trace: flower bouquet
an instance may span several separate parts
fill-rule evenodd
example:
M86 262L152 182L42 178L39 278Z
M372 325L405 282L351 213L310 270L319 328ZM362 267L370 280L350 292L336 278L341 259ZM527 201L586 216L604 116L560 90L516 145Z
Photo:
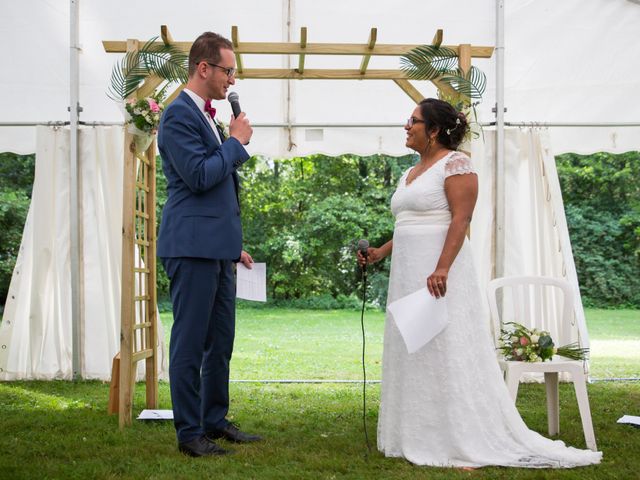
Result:
M124 105L127 116L126 122L128 131L134 135L134 139L136 150L140 153L146 151L151 143L159 125L161 115L164 108L160 94L155 94L148 97L140 99L130 99L126 100Z
M588 357L589 349L585 348L581 348L577 342L556 348L549 332L544 331L540 331L536 329L531 330L520 324L515 322L507 322L501 330L499 347L497 349L501 351L506 360L532 362L542 362L550 359L556 354L572 360L584 360Z

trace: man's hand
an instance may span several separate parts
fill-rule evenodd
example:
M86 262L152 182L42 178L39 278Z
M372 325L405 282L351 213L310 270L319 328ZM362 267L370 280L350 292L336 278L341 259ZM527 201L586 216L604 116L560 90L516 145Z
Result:
M243 145L247 145L251 138L253 131L248 119L245 113L241 112L239 116L235 119L232 115L229 125L229 132L230 136L235 138Z
M246 268L251 269L252 269L252 265L254 261L250 255L247 252L243 250L241 253L240 259L240 263L242 263Z

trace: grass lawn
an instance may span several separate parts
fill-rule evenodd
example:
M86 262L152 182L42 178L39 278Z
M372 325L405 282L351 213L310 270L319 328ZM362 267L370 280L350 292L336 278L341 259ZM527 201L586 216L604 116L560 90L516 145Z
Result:
M362 380L361 356L362 343L361 336L360 312L345 310L322 311L282 309L249 309L238 309L236 335L231 375L235 380L321 379ZM640 310L611 310L587 309L586 314L591 343L591 374L593 378L640 378ZM384 313L372 310L365 312L365 326L367 346L366 364L368 379L380 379ZM170 313L161 314L167 346L172 318Z
M233 447L237 454L223 458L191 459L177 453L173 424L169 422L137 422L120 433L116 417L106 415L109 385L101 382L0 382L0 479L45 478L113 478L338 479L419 479L462 478L493 479L639 479L640 471L640 429L615 423L622 414L640 415L640 382L597 382L588 386L596 439L605 456L601 465L570 470L540 470L485 468L470 472L446 469L416 467L402 460L385 458L374 449L380 384L368 385L366 419L374 450L367 456L362 429L362 395L361 384L309 384L231 383L231 416L243 429L265 435L264 443ZM232 367L232 379L361 379L361 339L359 311L307 311L264 309L243 309L238 312L237 338ZM639 377L640 325L639 312L588 310L587 315L592 342L594 376ZM519 388L518 407L529 427L543 434L547 431L544 385L526 384ZM558 437L569 444L585 448L575 396L570 384L561 384L561 432ZM365 318L367 333L367 365L369 378L379 379L383 314L368 311ZM171 408L168 383L160 382L160 408ZM144 387L137 386L134 415L144 408ZM166 328L171 322L170 314L162 316Z
M103 479L110 478L153 479L221 478L230 479L464 479L637 479L640 471L640 429L614 423L621 414L640 414L640 382L601 382L588 386L598 447L605 453L602 465L569 470L540 470L485 468L470 472L446 469L417 467L399 459L388 459L375 451L366 458L361 420L361 387L356 384L257 384L235 383L231 385L231 416L246 430L263 434L267 440L259 444L235 447L236 454L225 458L191 459L177 453L173 425L169 422L137 423L120 433L116 417L106 415L108 385L97 382L0 382L0 479L58 478L63 479ZM521 385L518 406L529 427L544 434L546 427L544 386L537 384ZM574 395L570 386L563 384L561 388L561 439L572 445L585 448ZM367 386L368 404L367 419L370 435L375 438L379 388L378 384ZM160 388L160 407L170 409L169 386L162 381ZM139 385L136 394L136 412L144 405L144 389Z

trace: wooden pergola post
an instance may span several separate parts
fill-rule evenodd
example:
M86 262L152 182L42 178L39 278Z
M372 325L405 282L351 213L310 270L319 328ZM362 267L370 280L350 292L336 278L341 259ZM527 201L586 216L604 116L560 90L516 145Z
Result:
M136 151L134 137L129 131L125 129L124 145L123 184L122 267L120 351L114 360L109 403L109 414L118 412L120 429L132 423L132 411L137 365L138 361L145 360L146 390L146 408L157 408L158 399L157 344L156 255L156 215L155 141L143 152ZM152 93L163 80L156 77L149 77L131 97L143 98ZM139 50L139 40L127 40L127 51Z

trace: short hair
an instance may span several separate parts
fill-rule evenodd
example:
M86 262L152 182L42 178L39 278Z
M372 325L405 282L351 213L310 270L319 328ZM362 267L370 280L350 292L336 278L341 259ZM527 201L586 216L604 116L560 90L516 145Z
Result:
M220 49L226 49L233 50L232 43L226 38L214 32L203 32L192 44L189 54L189 62L188 71L189 77L193 76L199 63L206 60L211 63L217 64L221 58Z
M420 111L425 122L425 127L427 134L436 130L438 131L436 138L439 143L445 147L452 150L456 150L464 138L469 128L468 122L466 116L463 112L458 112L452 105L445 101L433 98L428 98L423 100L419 103Z

